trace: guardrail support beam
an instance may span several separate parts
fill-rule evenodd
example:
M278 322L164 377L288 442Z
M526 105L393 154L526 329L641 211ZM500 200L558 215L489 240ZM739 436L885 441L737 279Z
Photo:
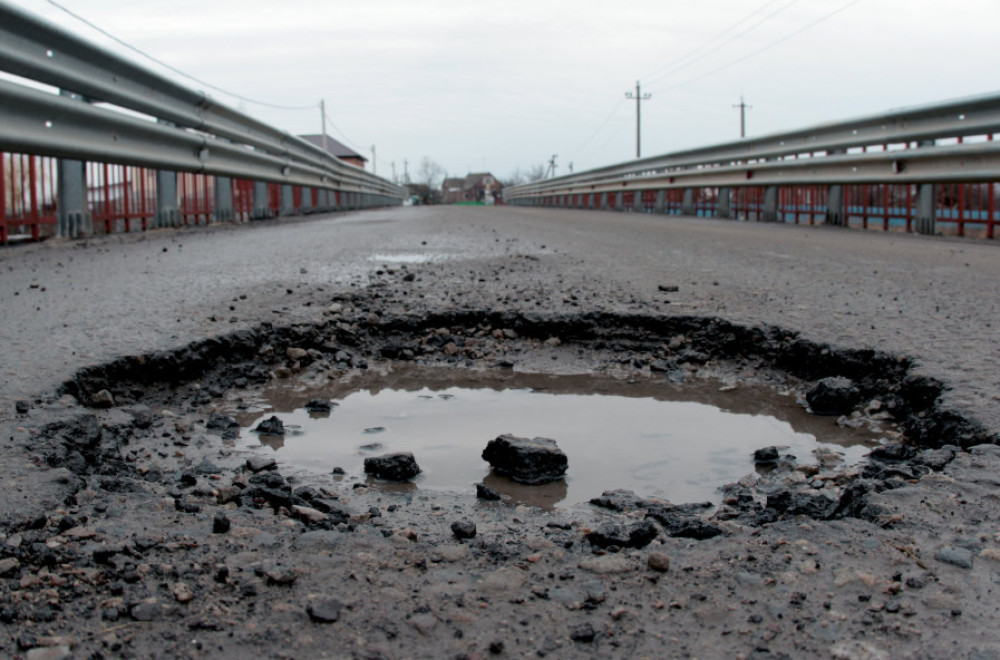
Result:
M251 217L256 220L271 218L269 199L268 183L261 181L254 181L253 186L253 209Z
M719 190L717 204L717 217L724 219L729 219L731 216L731 196L732 190L729 188L723 188Z
M927 235L933 235L936 231L936 186L930 182L918 185L914 223L914 232Z
M172 171L156 170L156 192L157 204L156 227L175 227L181 225L181 216L177 201L177 173Z
M764 195L763 222L778 222L778 210L779 192L777 186L769 186L765 188Z
M228 177L215 177L215 183L214 206L213 218L215 222L229 222L233 220L234 216L232 185L232 179Z
M844 187L841 185L830 185L827 191L827 205L824 223L833 226L845 226L844 207Z
M71 238L93 234L92 221L87 204L86 164L82 161L59 159L57 165L58 188L57 193L58 214L57 229L57 236Z
M695 202L695 189L691 188L685 188L682 201L682 209L681 211L683 215L693 216L697 216L697 210Z
M293 189L292 185L286 184L282 184L281 189L281 199L279 213L282 216L293 215L295 212Z

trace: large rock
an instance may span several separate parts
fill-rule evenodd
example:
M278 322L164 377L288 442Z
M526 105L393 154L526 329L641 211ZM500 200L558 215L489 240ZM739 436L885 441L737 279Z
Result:
M285 429L282 420L276 416L271 416L271 417L260 422L255 431L262 434L277 435L285 435Z
M364 471L380 479L392 481L407 481L418 475L421 471L412 453L408 452L400 452L374 457L364 458Z
M820 415L841 415L850 413L861 400L861 393L851 380L843 377L829 377L821 380L807 393L806 399L812 411Z
M565 475L568 465L568 459L552 439L536 437L532 439L516 437L511 435L502 435L488 443L481 457L488 462L498 474L505 475L517 482L532 485L542 484L560 479Z

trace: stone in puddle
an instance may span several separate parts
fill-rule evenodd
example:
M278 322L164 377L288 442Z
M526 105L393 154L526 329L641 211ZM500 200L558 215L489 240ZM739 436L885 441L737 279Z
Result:
M331 401L324 399L310 399L304 408L309 412L332 412L332 405Z
M375 457L364 458L364 471L380 479L400 482L409 480L418 475L421 471L412 453L408 452L398 452Z
M477 498L486 501L497 501L502 499L500 494L498 492L482 483L477 483L476 486L477 494Z
M821 380L807 393L806 398L811 410L818 415L840 415L850 413L860 401L861 393L850 379L842 377L829 377Z
M282 420L280 420L276 415L271 417L260 422L260 423L255 430L259 433L271 435L284 435L285 431Z
M516 482L532 485L542 484L563 478L568 468L568 459L552 439L538 437L531 439L507 435L502 435L488 443L481 457L489 463L496 472L509 477Z
M755 464L772 464L777 463L780 457L778 448L774 446L769 446L755 450L753 456Z

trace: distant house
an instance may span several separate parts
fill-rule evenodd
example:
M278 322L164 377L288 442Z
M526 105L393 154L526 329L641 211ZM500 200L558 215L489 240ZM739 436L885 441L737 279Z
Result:
M357 167L364 170L367 159L340 142L329 136L326 136L326 150L337 158ZM298 137L322 149L324 140L322 134L311 134L307 135L299 135Z
M445 179L442 185L442 203L451 204L463 202L482 202L488 204L495 204L500 198L503 185L491 173L471 173L463 177Z

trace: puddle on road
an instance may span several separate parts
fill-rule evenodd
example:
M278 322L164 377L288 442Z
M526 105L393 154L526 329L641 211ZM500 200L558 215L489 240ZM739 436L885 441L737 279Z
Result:
M374 254L368 257L368 261L386 264L422 264L445 260L444 255L436 255L417 253L401 253L399 254Z
M411 451L424 472L402 489L469 490L480 481L516 502L545 507L584 502L606 490L624 488L645 496L681 502L721 500L718 488L754 471L753 450L775 444L804 464L817 463L816 451L839 454L847 464L857 463L876 439L868 431L839 428L833 419L806 414L792 398L761 387L719 391L720 383L695 387L654 380L633 384L611 378L446 370L403 366L388 374L368 375L317 390L288 384L229 399L225 408L242 424L238 447L274 452L279 463L326 475L335 467L344 468L347 480L371 481L363 472L363 458L398 451ZM570 459L566 479L542 486L523 486L493 473L480 454L490 440L504 433L553 438ZM262 419L276 414L286 426L286 436L264 436L251 431ZM304 408L307 400L325 398L336 404L330 413L309 413Z

